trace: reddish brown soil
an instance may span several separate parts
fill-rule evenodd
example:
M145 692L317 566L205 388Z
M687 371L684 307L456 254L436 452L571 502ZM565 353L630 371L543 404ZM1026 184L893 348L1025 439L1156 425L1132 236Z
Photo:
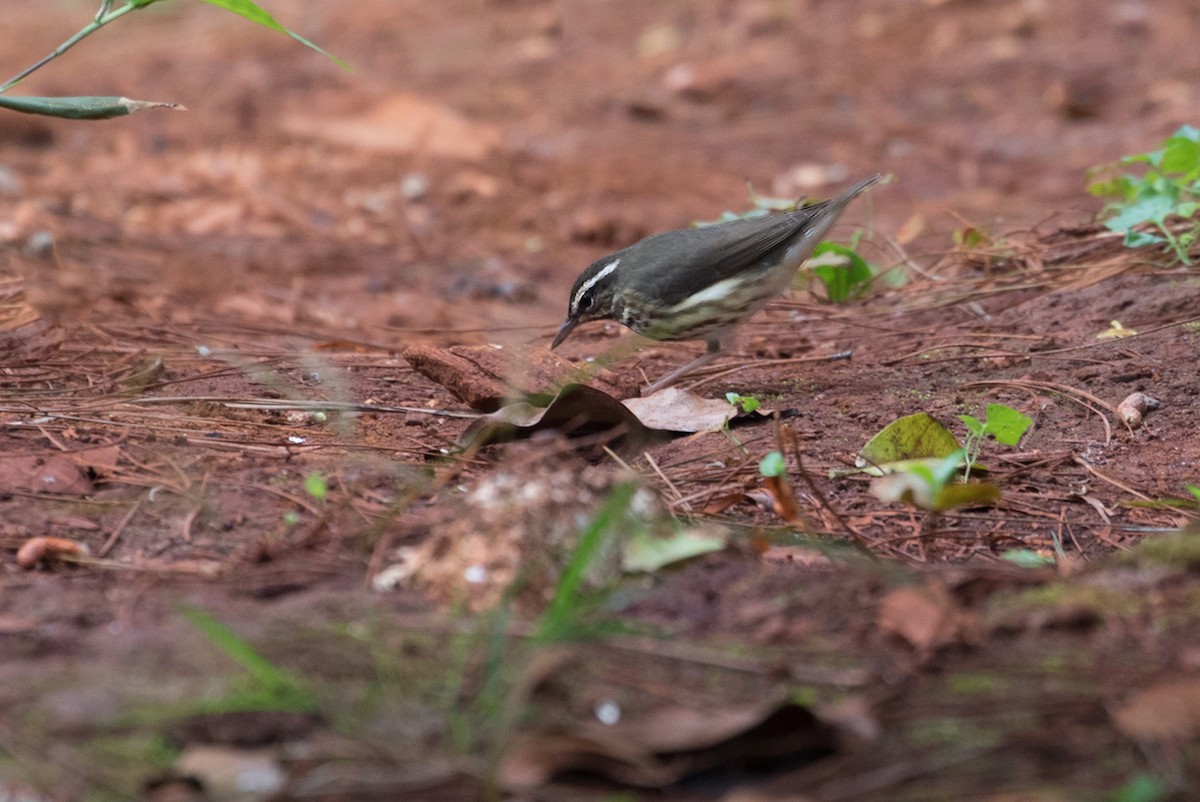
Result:
M1197 589L1186 539L1165 557L1143 544L1187 523L1191 510L1154 504L1200 482L1200 439L1196 438L1197 274L1151 252L1127 252L1089 222L1100 204L1085 193L1086 169L1152 147L1182 123L1196 123L1195 10L1189 2L775 2L541 2L537 0L323 3L276 0L275 17L354 65L349 73L299 45L202 3L165 3L116 22L26 81L27 94L111 94L187 105L93 124L4 115L0 135L0 799L188 798L181 776L216 781L176 761L202 743L266 748L287 779L277 798L483 799L498 757L590 719L598 699L619 699L626 710L746 708L783 696L806 705L839 734L784 768L729 762L718 775L638 789L614 776L544 780L524 798L933 799L1104 799L1140 779L1181 800L1195 792ZM782 431L807 536L783 525L759 484L758 461L782 436L771 420L669 442L628 461L673 512L732 526L730 549L624 584L607 606L641 634L553 650L510 644L502 670L484 660L505 622L462 613L457 590L411 582L381 593L371 583L406 548L487 532L521 559L554 520L588 521L619 475L614 461L586 465L550 439L452 456L471 411L400 357L411 344L543 346L562 317L569 283L590 260L645 235L746 206L746 180L767 194L824 196L875 170L896 177L849 209L836 238L866 229L862 254L906 281L836 307L798 291L757 316L694 389L705 396L756 395L798 436L802 467ZM986 444L982 458L1004 495L998 505L935 517L874 499L860 474L837 477L874 433L899 416L925 410L949 424L1001 402L1035 419L1019 450ZM75 2L6 8L0 75L15 74L83 24L95 10ZM241 667L181 612L198 606L312 691L305 704L257 696ZM593 501L488 511L471 503L481 484L508 477L519 486L588 488ZM18 569L17 549L43 535L84 543L92 561ZM691 357L699 345L649 346L611 368L651 378ZM1157 732L1155 703L1130 694L1181 673L1182 722ZM513 634L528 634L561 565L551 558L519 603ZM606 353L622 330L593 323L561 349L572 359ZM1135 431L1105 409L1138 389L1164 401ZM1019 570L1001 556L1018 547L1055 557L1059 570ZM984 231L984 247L955 248L954 230ZM235 710L225 733L197 712ZM1097 340L1113 319L1140 336ZM452 122L432 136L413 125L425 116ZM896 591L924 587L929 603Z

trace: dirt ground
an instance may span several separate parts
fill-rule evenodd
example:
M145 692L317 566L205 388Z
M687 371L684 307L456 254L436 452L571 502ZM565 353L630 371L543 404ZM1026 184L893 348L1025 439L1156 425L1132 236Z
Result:
M1153 250L1129 251L1094 222L1086 170L1153 147L1200 108L1193 2L707 0L270 2L277 19L353 65L352 73L290 40L208 5L178 0L121 19L27 80L23 93L121 95L186 105L95 124L4 114L0 147L0 800L281 799L1167 800L1197 798L1200 721L1200 557L1188 485L1200 485L1196 387L1200 277ZM729 353L685 385L703 397L754 396L774 415L608 454L546 432L508 445L456 448L479 412L416 366L415 354L493 354L497 374L533 390L572 281L587 263L642 236L748 207L747 184L774 197L824 197L877 170L893 177L850 207L833 235L887 272L862 299L833 306L800 287L741 327ZM1034 419L1018 449L987 442L981 458L1001 500L936 516L876 498L853 462L869 438L899 416L927 411L962 436L957 414L981 414L989 402L1009 405ZM555 595L589 531L671 525L672 517L701 533L721 532L724 549L632 576L598 558L571 599ZM31 64L92 18L94 3L59 0L4 8L0 78ZM602 356L617 387L633 388L700 353L696 343L623 348L619 325L589 324L556 352L575 362ZM758 465L775 448L785 452L796 513L780 507ZM1114 406L1137 390L1163 402L1136 430L1120 422ZM45 536L87 547L60 560L29 553ZM1099 339L1117 321L1136 336Z

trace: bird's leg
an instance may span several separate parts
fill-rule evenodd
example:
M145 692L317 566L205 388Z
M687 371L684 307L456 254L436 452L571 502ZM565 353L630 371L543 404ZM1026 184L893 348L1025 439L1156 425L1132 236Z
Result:
M720 338L709 338L707 342L707 349L706 353L686 364L676 369L642 389L642 395L647 396L667 387L678 379L708 363L719 354L721 346Z

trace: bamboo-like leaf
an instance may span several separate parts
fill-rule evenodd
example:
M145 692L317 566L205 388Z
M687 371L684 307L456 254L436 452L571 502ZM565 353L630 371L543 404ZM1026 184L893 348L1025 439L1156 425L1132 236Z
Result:
M159 102L145 101L113 96L49 97L17 96L0 96L0 107L24 113L51 116L70 119L92 120L107 119L127 115L137 111L154 108L168 108L181 111L187 110L184 106L171 102Z
M285 34L330 59L347 71L352 71L350 65L341 59L329 53L314 43L278 23L270 14L250 0L206 0L204 1L229 11L253 22Z

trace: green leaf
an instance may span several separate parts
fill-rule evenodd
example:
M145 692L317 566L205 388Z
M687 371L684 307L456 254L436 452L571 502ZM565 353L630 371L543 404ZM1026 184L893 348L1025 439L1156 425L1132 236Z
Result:
M935 464L932 468L932 480L938 489L944 488L965 460L966 450L960 448Z
M122 97L106 96L56 97L0 96L0 107L24 113L71 119L90 120L109 119L152 108L168 108L183 111L184 107L172 102L156 102L135 100Z
M1142 247L1154 244L1160 244L1166 242L1165 238L1145 231L1127 231L1122 244L1126 247L1133 248Z
M959 450L960 445L954 435L942 424L927 413L922 412L906 416L894 421L874 436L862 449L858 462L859 466L884 466L904 460L947 457Z
M328 489L327 479L321 473L313 473L308 476L305 481L305 489L309 496L319 501L323 501L327 497Z
M627 572L654 572L665 566L701 555L722 550L726 545L726 537L709 531L697 529L683 529L667 537L658 537L646 531L636 532L625 545L622 558L622 569Z
M966 484L951 484L944 486L934 499L935 510L942 511L961 507L988 505L1000 498L1001 492L998 486L989 482L975 482Z
M993 435L998 442L1010 446L1016 446L1021 438L1033 423L1031 418L1010 407L1000 404L989 404L986 413L987 422L986 427L989 433Z
M825 288L827 300L832 303L842 303L860 295L869 287L874 274L869 264L851 248L832 242L822 242L815 247L811 258L819 262L810 268L812 273L821 281ZM821 259L827 255L832 255L832 259L828 257Z
M727 392L726 399L730 405L738 408L744 413L749 414L755 412L760 408L761 404L760 400L753 396L744 396L734 392Z
M1162 170L1169 172L1191 175L1200 168L1200 143L1184 137L1172 137L1167 143L1162 162Z
M1021 567L1028 568L1039 568L1055 564L1053 558L1042 555L1032 550L1023 548L1010 550L1005 552L1001 555L1003 559Z
M304 45L325 56L347 71L352 71L350 65L341 59L334 56L312 42L281 25L268 13L250 0L203 0L206 2L229 11L255 23L287 35Z
M984 436L986 429L986 425L975 417L968 414L961 414L957 416L964 424L969 432L976 436Z
M783 455L778 451L771 451L761 460L759 468L760 474L765 477L778 477L786 474L786 462Z
M1112 798L1112 802L1164 802L1170 798L1172 794L1167 782L1152 774L1146 773L1140 773L1131 778L1125 785L1120 788Z
M1161 223L1174 210L1175 202L1173 198L1163 195L1152 195L1127 206L1119 213L1106 222L1106 226L1111 230L1125 232L1137 225L1148 222Z
M1172 135L1171 139L1184 139L1200 143L1200 129L1190 125L1184 124Z
M962 462L964 452L960 450L942 460L907 463L902 471L890 474L871 481L871 493L886 503L902 501L923 509L934 511L942 511L964 506L978 506L991 503L1000 497L1000 488L992 483L980 482L965 484L950 483Z
M1200 502L1200 486L1192 485L1185 485L1185 489L1195 498L1197 502Z

